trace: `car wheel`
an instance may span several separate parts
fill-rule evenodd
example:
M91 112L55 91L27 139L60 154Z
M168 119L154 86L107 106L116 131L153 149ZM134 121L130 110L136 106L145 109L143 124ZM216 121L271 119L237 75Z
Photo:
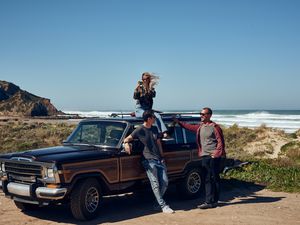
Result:
M186 198L191 199L196 198L200 195L202 188L202 179L200 170L196 169L194 169L189 171L184 179L180 181L180 182L177 187L178 187L179 191L185 199Z
M101 198L101 188L99 183L96 179L90 178L86 180L83 180L80 182L76 184L76 187L71 194L70 205L71 211L74 217L75 218L79 220L89 220L97 216L99 210Z
M14 201L15 204L18 209L20 209L20 210L25 212L26 211L32 211L36 210L40 208L39 205L27 203L20 202L18 201Z

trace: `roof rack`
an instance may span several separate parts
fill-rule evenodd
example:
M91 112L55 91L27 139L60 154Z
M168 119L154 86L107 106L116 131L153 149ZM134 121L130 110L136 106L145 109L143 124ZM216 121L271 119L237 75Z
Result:
M121 113L112 113L108 116L111 117L115 118L118 117L122 117L120 118L129 117L134 117L133 113L125 113L119 112Z
M164 115L197 115L200 113L196 112L183 112L177 111L179 112L162 112L159 114Z
M174 117L180 118L185 116L189 116L194 115L196 117L200 117L198 112L170 112L166 112L154 111L158 113L163 117L171 117L176 116ZM133 112L129 113L125 113L119 112L121 113L113 113L108 116L113 118L118 117L124 118L125 117L135 117L135 113Z

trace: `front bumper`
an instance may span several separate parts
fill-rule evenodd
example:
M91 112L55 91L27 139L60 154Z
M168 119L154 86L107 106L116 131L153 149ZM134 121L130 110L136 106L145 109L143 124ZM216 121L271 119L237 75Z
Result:
M56 188L38 187L34 189L29 185L12 182L7 183L7 194L10 195L14 195L26 197L35 197L32 195L35 195L38 199L42 199L57 200L64 198L64 197L67 192L67 188Z

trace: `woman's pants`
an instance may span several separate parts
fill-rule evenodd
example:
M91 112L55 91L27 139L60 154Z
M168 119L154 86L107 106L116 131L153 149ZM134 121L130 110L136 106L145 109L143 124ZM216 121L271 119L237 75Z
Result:
M162 120L161 115L159 113L155 112L154 113L154 114L156 118L154 125L158 128L159 131L163 133L167 131L167 129L163 121ZM142 117L143 115L144 110L142 108L138 107L136 107L135 116L138 117Z

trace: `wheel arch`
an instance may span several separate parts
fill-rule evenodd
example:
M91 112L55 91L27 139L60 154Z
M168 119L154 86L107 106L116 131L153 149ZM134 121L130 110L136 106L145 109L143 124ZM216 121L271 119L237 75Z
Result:
M192 161L188 163L185 167L183 171L184 171L184 174L187 174L190 170L194 169L198 169L198 170L202 171L202 165L201 161L202 162L201 160L196 160L198 161Z
M76 184L77 184L83 180L90 178L95 178L99 183L101 187L102 191L102 192L106 193L109 189L109 184L104 175L100 173L94 172L89 173L79 174L74 177L71 183L68 193L69 195L74 189L75 186L76 188Z

